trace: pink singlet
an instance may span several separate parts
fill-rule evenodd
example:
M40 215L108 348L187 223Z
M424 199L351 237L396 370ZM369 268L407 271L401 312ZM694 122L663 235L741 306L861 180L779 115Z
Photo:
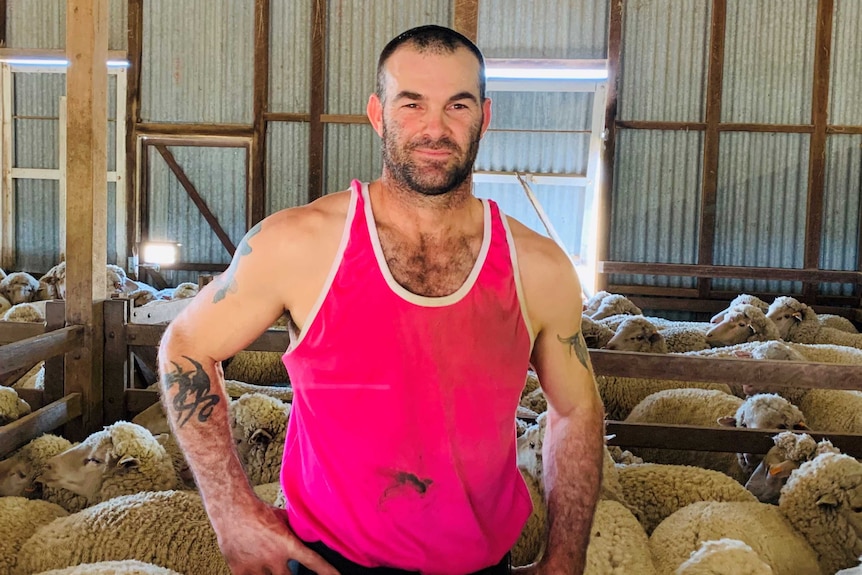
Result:
M437 575L463 575L498 563L518 538L532 507L529 493L516 466L515 413L529 363L533 337L523 299L513 241L504 217L494 202L484 199L484 238L475 266L462 287L446 297L423 297L407 291L393 279L382 253L366 186L354 180L343 237L328 278L298 338L295 333L283 359L296 393L287 432L281 479L291 528L305 541L320 541L354 562L370 567L385 566Z

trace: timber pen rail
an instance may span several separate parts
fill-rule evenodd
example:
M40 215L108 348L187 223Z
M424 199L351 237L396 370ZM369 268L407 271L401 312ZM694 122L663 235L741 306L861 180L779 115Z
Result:
M0 383L10 384L40 362L45 361L45 390L27 389L16 389L20 397L29 403L33 411L29 414L0 428L0 459L32 439L44 433L52 431L82 415L81 397L79 393L64 394L63 358L66 353L74 352L83 346L84 326L65 326L65 308L62 301L46 303L46 323L36 323L0 322Z
M669 354L650 354L601 350L589 350L595 374L642 378L653 378L689 381L731 383L768 383L777 386L855 390L862 391L862 366L732 358L697 357ZM129 417L145 409L158 400L157 390L135 389L129 384L133 379L132 354L135 350L157 346L165 329L165 324L130 323L128 307L121 301L107 301L105 311L105 331L107 340L105 352L105 390L106 410L110 399L112 414L105 413L105 421L110 422ZM704 427L607 421L607 433L615 435L608 444L630 447L655 447L733 452L765 453L774 445L771 439L779 430ZM282 353L288 346L288 333L282 330L267 330L245 349L252 351L273 351ZM819 433L815 430L810 434L817 439L828 438L842 451L855 457L862 457L862 434Z

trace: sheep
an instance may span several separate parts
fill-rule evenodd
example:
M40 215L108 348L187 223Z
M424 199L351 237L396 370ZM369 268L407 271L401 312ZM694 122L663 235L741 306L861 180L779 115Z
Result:
M228 396L235 399L250 393L260 393L280 400L286 402L292 402L294 393L292 388L287 386L267 385L258 385L232 379L225 379L225 390Z
M749 546L738 540L725 538L718 540L706 541L676 570L674 575L774 575L772 568Z
M279 480L285 440L287 422L290 414L291 405L266 395L254 393L244 395L230 404L230 417L231 427L241 461L252 485L274 482Z
M783 342L779 344L792 351L785 351L786 359L792 360L824 363L847 364L862 364L862 349L832 344L807 344L788 342ZM777 349L770 353L773 359L780 355Z
M625 422L637 422L694 425L710 427L722 426L773 429L791 429L804 426L804 418L799 410L781 397L773 394L764 394L753 396L744 401L736 396L713 390L689 389L669 389L652 394L635 407ZM656 463L692 465L726 473L741 483L745 482L759 460L755 456L748 454L713 453L684 450L648 449L631 450L646 461Z
M171 433L153 434L156 441L164 448L171 460L177 479L177 489L196 489L196 484L193 474L184 454L175 439Z
M0 295L0 317L13 306L11 303L5 296Z
M547 539L547 507L543 495L543 486L541 481L524 469L520 469L521 474L528 489L532 503L532 511L526 522L518 539L511 550L511 566L525 566L530 564L540 557L544 550L544 545Z
M174 489L177 484L177 477L171 458L154 437L143 427L124 421L120 421L91 435L80 444L50 458L47 462L39 480L46 485L53 487L62 487L87 498L89 505L122 495L144 491L152 491Z
M591 528L584 575L653 575L657 573L654 566L647 536L637 519L625 506L615 501L607 500L600 500L597 505Z
M753 548L773 569L776 575L811 575L829 574L856 565L859 552L862 547L862 516L862 463L847 455L826 452L803 464L792 474L782 490L778 507L762 503L712 502L689 505L666 519L653 532L650 543L660 573L670 573L685 560L700 540L729 537L741 540Z
M590 317L598 310L603 300L607 297L611 295L608 291L601 290L585 300L582 307L582 315Z
M746 304L742 304L729 309L725 315L724 319L709 330L706 335L709 345L713 347L734 345L746 342L777 340L782 339L780 332L772 320L757 307Z
M813 344L834 344L862 349L862 334L852 333L829 327L822 326L814 310L807 305L789 296L782 296L775 299L770 306L767 316L775 323L782 339L791 342Z
M265 385L289 382L289 377L282 361L282 353L263 351L241 351L224 363L224 378L258 385Z
M722 321L728 311L738 305L744 304L751 305L758 308L765 314L768 312L769 304L756 296L748 294L738 294L728 305L725 309L715 315L710 319L710 323L716 324Z
M13 305L21 303L25 303L33 301L39 288L39 281L27 272L14 272L9 274L0 281L0 294L5 298Z
M756 496L758 500L764 503L777 504L780 496L780 492L790 475L804 463L825 452L838 452L828 440L822 440L818 443L810 435L802 433L783 432L773 437L774 445L764 457L747 482L745 488Z
M755 496L737 481L721 472L691 466L645 463L641 464L618 466L617 477L625 502L634 509L647 534L651 534L660 522L679 509L698 501L756 501Z
M0 496L24 496L30 498L38 498L59 505L70 513L78 511L87 506L87 499L61 487L52 487L38 483L37 479L43 471L46 463L50 458L71 448L73 444L64 438L51 434L43 434L26 444L8 458L0 462Z
M862 575L862 565L857 565L857 566L841 570L834 575ZM862 557L860 557L860 561L862 561Z
M618 376L595 375L595 380L605 408L605 416L607 420L616 421L622 421L628 416L633 408L645 398L655 392L668 389L690 388L715 390L730 394L731 390L729 385L722 383L700 382L689 382L674 380L635 378Z
M5 425L31 413L31 407L27 402L19 397L17 392L12 387L0 386L0 426Z
M172 300L181 299L192 298L199 292L199 288L198 284L191 282L182 282L174 288L167 288L158 292L159 298Z
M63 261L49 269L37 282L36 289L39 295L39 299L66 299L66 262ZM106 297L110 298L114 295L124 294L124 287L128 279L124 270L119 266L112 264L106 264L105 277Z
M251 486L256 496L269 505L280 508L284 508L285 499L280 482L273 482Z
M0 497L0 555L0 575L8 575L14 572L18 563L18 555L26 540L40 527L68 514L65 510L57 505L45 501L31 500L22 497Z
M590 314L591 319L595 321L614 315L619 314L642 315L642 310L630 301L627 297L617 294L610 294L602 299L596 311Z
M10 308L0 317L0 321L30 323L45 323L45 316L42 310L37 306L31 303L19 303Z
M206 514L199 494L191 491L157 491L121 496L98 504L71 515L57 519L38 529L24 544L18 556L18 568L14 575L22 575L104 561L135 560L152 563L187 575L230 575L230 571L219 550L215 534Z
M10 385L15 389L35 389L44 390L45 384L45 365L44 361L40 361L14 382Z
M632 316L620 323L614 336L606 345L606 349L650 353L684 352L708 349L710 345L706 337L707 327L700 325L689 327L683 325L669 326L661 330L653 323L643 316Z
M121 561L109 561L94 563L88 563L63 569L52 570L43 572L36 575L183 575L178 572L160 567L156 565L135 560L123 560Z
M595 349L602 349L614 336L614 330L593 320L586 315L582 315L581 322L581 332L588 348Z

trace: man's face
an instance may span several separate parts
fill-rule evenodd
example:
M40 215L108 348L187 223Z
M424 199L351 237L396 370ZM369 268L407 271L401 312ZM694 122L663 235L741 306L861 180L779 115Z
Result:
M472 53L465 49L458 49L454 53L418 52L410 47L402 47L393 54L386 63L385 97L379 131L382 137L384 166L392 177L406 187L424 195L440 195L451 191L464 182L471 172L478 150L479 141L490 120L490 100L479 101L479 65Z

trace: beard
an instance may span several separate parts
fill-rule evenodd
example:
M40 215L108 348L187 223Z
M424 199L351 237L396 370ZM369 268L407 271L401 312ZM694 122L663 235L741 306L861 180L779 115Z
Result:
M481 120L471 130L469 143L466 150L462 150L455 141L445 136L436 140L426 137L399 145L399 130L391 128L384 119L382 131L382 149L383 163L394 179L404 187L426 196L439 196L450 192L460 186L470 176L476 158L481 137ZM411 155L416 148L451 151L452 155L445 159L418 161Z

